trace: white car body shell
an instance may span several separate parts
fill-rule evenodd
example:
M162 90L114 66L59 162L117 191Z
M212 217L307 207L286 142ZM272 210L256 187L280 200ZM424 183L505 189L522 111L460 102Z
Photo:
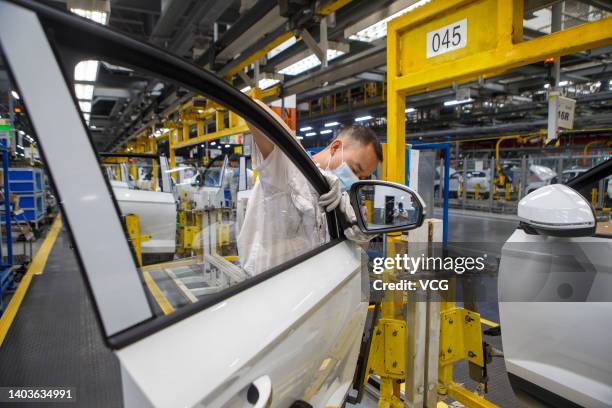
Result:
M475 193L476 189L476 185L479 185L479 189L480 193L485 193L489 192L490 186L490 180L484 171L469 171L465 174L467 174L466 181L463 186L466 192L471 193ZM449 192L458 192L459 188L459 184L463 179L463 175L459 172L454 172L451 176L449 183Z
M141 235L149 235L150 239L142 242L141 246L143 254L174 254L176 247L176 221L177 211L174 197L172 193L130 189L126 182L111 181L114 195L119 205L122 215L134 214L139 216Z

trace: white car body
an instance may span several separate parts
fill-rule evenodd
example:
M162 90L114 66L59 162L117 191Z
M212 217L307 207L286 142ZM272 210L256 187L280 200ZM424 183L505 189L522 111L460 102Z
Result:
M479 188L480 193L488 193L490 188L490 176L487 171L466 171L467 181L464 187L465 187L467 192L472 193L476 192L476 185L479 185L480 189ZM460 182L464 179L462 173L450 168L449 171L449 192L453 195L458 194ZM436 168L436 171L434 185L434 189L438 189L441 181L440 172L439 168Z
M141 242L142 254L174 254L176 249L176 223L177 211L174 197L171 193L132 189L128 187L127 183L118 181L111 181L114 195L119 205L122 215L134 214L139 216L141 235L148 235L151 239Z
M506 369L516 393L532 406L542 405L534 402L533 397L552 406L608 407L612 405L612 354L610 348L612 302L607 301L612 293L612 239L608 236L569 237L573 229L590 228L594 231L595 219L588 201L567 186L557 184L544 187L525 197L519 204L519 218L530 227L555 230L554 234L530 233L524 228L516 230L503 247L498 279L500 319Z
M490 179L485 171L468 171L466 174L466 182L462 184L466 192L472 194L476 192L476 186L479 185L479 194L488 195L490 188ZM449 192L451 195L456 197L458 193L460 184L463 180L463 176L461 172L452 172L449 181Z
M526 191L526 195L537 189L550 184L557 175L555 171L548 167L539 165L531 165L529 168L529 173Z

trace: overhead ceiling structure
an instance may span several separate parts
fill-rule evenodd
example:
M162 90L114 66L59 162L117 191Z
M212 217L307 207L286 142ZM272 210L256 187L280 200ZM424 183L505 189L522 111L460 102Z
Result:
M105 22L109 27L155 45L213 71L241 90L256 85L262 88L279 87L281 96L297 95L298 107L319 106L321 99L329 95L347 93L368 83L384 84L386 74L386 23L391 19L417 9L431 0L321 0L317 1L295 0L40 0L64 10L80 3L83 9L107 7ZM458 89L449 88L411 97L408 102L407 131L423 138L441 138L450 136L449 130L481 128L490 129L519 129L537 127L546 117L546 87L550 81L550 69L544 62L520 68L498 77L459 87L469 90L470 103L455 103ZM156 123L161 113L188 97L187 91L122 67L100 61L95 64L95 78L85 78L80 84L94 86L79 89L81 101L97 147L103 150L115 148L148 124ZM561 86L565 92L578 100L578 115L583 126L612 126L610 84L612 77L612 46L561 58ZM609 16L612 11L609 2L601 0L525 0L524 32L525 40L550 33L552 24L552 6L562 3L562 26L566 28ZM386 112L384 100L377 104L355 108L350 106L331 112L324 111L301 122L314 128L332 120L347 124L355 121L376 128L384 137ZM7 105L6 92L0 92L0 116Z

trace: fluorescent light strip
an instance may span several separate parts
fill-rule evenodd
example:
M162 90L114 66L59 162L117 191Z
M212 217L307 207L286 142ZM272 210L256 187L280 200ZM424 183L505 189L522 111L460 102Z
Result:
M414 108L406 108L405 111L405 113L411 113L416 111L416 109Z
M100 11L87 10L78 8L73 8L69 10L75 14L76 14L100 24L106 25L108 22L108 15L106 12Z
M354 119L356 123L357 122L360 122L369 120L373 119L373 117L368 115L366 116L358 117Z
M270 59L281 53L293 45L297 42L297 40L295 36L293 36L276 47L267 53L267 59Z
M299 130L303 132L312 130L313 128L310 126L305 126L307 127L303 127L299 129Z
M79 105L82 112L86 113L90 113L91 111L91 102L87 101L79 101Z
M339 122L335 122L335 121L333 122L326 123L325 122L324 127L331 127L338 126L339 124Z
M280 82L280 80L278 79L269 78L266 78L259 80L258 87L262 90L264 90L273 86Z
M321 61L313 54L312 54L307 57L292 64L278 71L281 74L287 75L294 76L318 66L321 65ZM328 62L346 53L343 51L328 49L327 52L327 58Z
M309 137L312 136L314 136L318 133L314 132L307 132L309 133L305 133L305 136Z
M15 99L19 100L20 98L19 94L14 90L12 90L11 93L12 97Z
M371 42L387 36L387 23L396 18L430 2L430 0L421 0L395 13L376 23L369 26L350 36L349 39L367 42Z
M78 63L75 68L75 72L74 76L76 81L84 81L93 82L96 80L98 72L99 62L94 60L86 60Z
M332 130L328 129L329 130L324 130L319 133L321 134L327 134L332 133Z
M453 106L461 104L470 103L474 101L474 100L470 98L471 99L461 100L454 100L446 101L444 102L444 106Z
M75 84L75 90L77 98L77 99L82 100L86 100L90 101L93 97L94 86L92 85L79 84Z

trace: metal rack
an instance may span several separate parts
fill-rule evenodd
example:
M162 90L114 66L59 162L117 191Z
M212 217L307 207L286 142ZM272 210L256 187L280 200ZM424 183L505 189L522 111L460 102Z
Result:
M8 138L4 137L0 139L0 148L2 160L3 180L3 198L0 206L3 210L2 219L5 226L6 244L6 261L3 246L0 242L0 316L4 311L4 306L3 299L6 291L15 289L15 275L13 265L13 246L11 230L11 215L10 194L9 171L9 155Z

